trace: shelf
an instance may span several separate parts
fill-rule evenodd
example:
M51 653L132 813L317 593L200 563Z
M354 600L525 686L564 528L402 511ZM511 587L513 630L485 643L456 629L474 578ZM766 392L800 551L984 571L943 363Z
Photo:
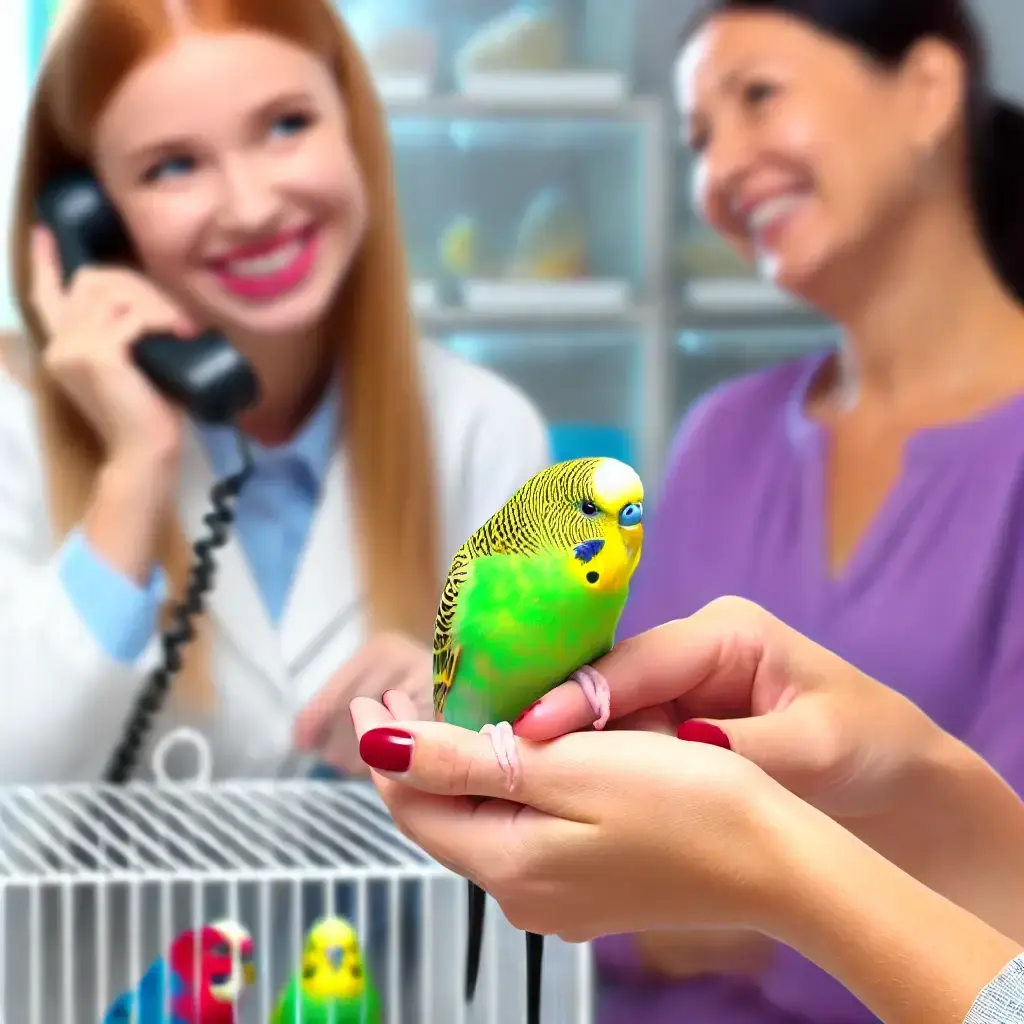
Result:
M470 100L494 105L532 105L542 107L604 107L624 104L629 94L629 89L625 75L614 72L590 71L477 73L468 76L462 81L461 95Z
M508 281L468 280L463 282L461 288L464 307L471 312L494 315L538 314L554 317L574 316L584 312L596 315L621 315L631 307L631 287L628 281L616 280L581 280L568 281Z
M708 313L754 312L793 311L802 307L798 301L769 282L755 279L724 279L706 278L687 282L682 289L684 307L702 310Z
M628 304L616 310L588 307L575 303L560 306L544 305L495 306L487 309L475 309L442 301L440 290L428 283L414 285L413 294L414 312L422 325L429 331L522 330L552 329L560 331L606 327L617 329L651 332L657 330L659 311L655 306Z
M656 101L644 96L610 97L606 99L595 97L587 102L562 94L530 95L524 91L488 97L433 91L428 80L411 78L377 81L377 88L390 116L410 116L429 119L464 118L560 118L591 122L602 120L625 121L649 119L659 114L660 107Z
M387 74L376 78L377 89L384 104L389 107L398 107L429 102L433 92L433 81L429 74L409 72L404 74Z
M824 324L814 327L796 327L788 329L769 327L737 329L687 330L680 331L676 340L677 349L683 358L712 359L736 359L770 363L835 346L839 340L836 327Z

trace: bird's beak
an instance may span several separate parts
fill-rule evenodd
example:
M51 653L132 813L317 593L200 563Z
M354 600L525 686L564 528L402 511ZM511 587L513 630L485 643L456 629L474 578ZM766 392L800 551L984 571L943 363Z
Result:
M335 971L340 970L344 957L344 949L339 946L327 947L326 956L331 966Z
M255 966L252 962L248 962L243 965L243 973L244 979L247 985L253 985L256 980L256 973Z
M636 557L641 548L643 539L643 524L637 524L637 525L625 527L620 527L622 534L624 544L631 559Z

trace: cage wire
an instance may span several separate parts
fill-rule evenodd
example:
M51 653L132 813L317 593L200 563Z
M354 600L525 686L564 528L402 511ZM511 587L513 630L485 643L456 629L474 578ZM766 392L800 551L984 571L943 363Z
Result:
M380 992L380 1024L521 1024L525 1019L525 941L490 901L484 957L476 1000L468 1008L463 1001L466 883L432 860L398 831L372 786L359 782L221 782L208 785L133 784L128 786L82 785L0 789L0 1003L4 1024L102 1024L119 995L133 991L154 962L161 981L168 982L167 951L181 933L215 924L228 947L229 966L214 966L213 981L235 1012L216 1021L270 1024L287 982L301 970L307 934L317 921L337 915L353 925L360 948L345 951L354 973ZM543 1019L551 1024L590 1024L593 1018L590 949L549 940L546 946ZM156 1014L140 993L120 1022L135 1024L177 1024L166 985ZM376 1024L369 1002L358 1001L356 1011L321 1019L297 1009L279 1024ZM245 985L245 935L251 939L255 980ZM202 969L198 947L192 967Z

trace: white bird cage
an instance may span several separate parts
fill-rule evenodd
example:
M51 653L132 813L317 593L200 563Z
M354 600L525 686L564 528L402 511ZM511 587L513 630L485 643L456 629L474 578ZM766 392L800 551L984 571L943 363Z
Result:
M463 1000L466 883L429 858L398 832L372 786L366 783L302 781L167 785L25 787L0 789L0 1004L3 1024L100 1024L118 994L133 987L179 932L227 918L241 923L253 938L256 979L236 1007L239 1024L269 1024L283 986L297 969L307 930L322 915L339 914L354 924L383 1005L383 1024L521 1024L525 1019L525 941L490 900L483 966L475 1002L467 1009ZM590 949L550 939L545 957L544 1024L590 1024L593 1018Z

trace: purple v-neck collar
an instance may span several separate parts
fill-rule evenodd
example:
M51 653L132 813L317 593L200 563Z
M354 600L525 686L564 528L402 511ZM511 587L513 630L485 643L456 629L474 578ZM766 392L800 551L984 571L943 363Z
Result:
M795 381L786 408L787 433L803 464L803 502L808 544L808 581L816 580L826 588L819 600L827 600L826 594L842 595L858 587L872 568L896 525L917 497L921 486L921 475L935 460L954 457L958 452L973 458L983 457L986 437L997 446L1007 429L1016 423L1024 432L1024 393L1020 393L971 419L919 430L907 440L902 472L865 532L852 556L838 576L832 574L828 558L829 542L825 516L827 436L826 428L807 414L808 395L814 382L834 353L826 352L809 360Z

